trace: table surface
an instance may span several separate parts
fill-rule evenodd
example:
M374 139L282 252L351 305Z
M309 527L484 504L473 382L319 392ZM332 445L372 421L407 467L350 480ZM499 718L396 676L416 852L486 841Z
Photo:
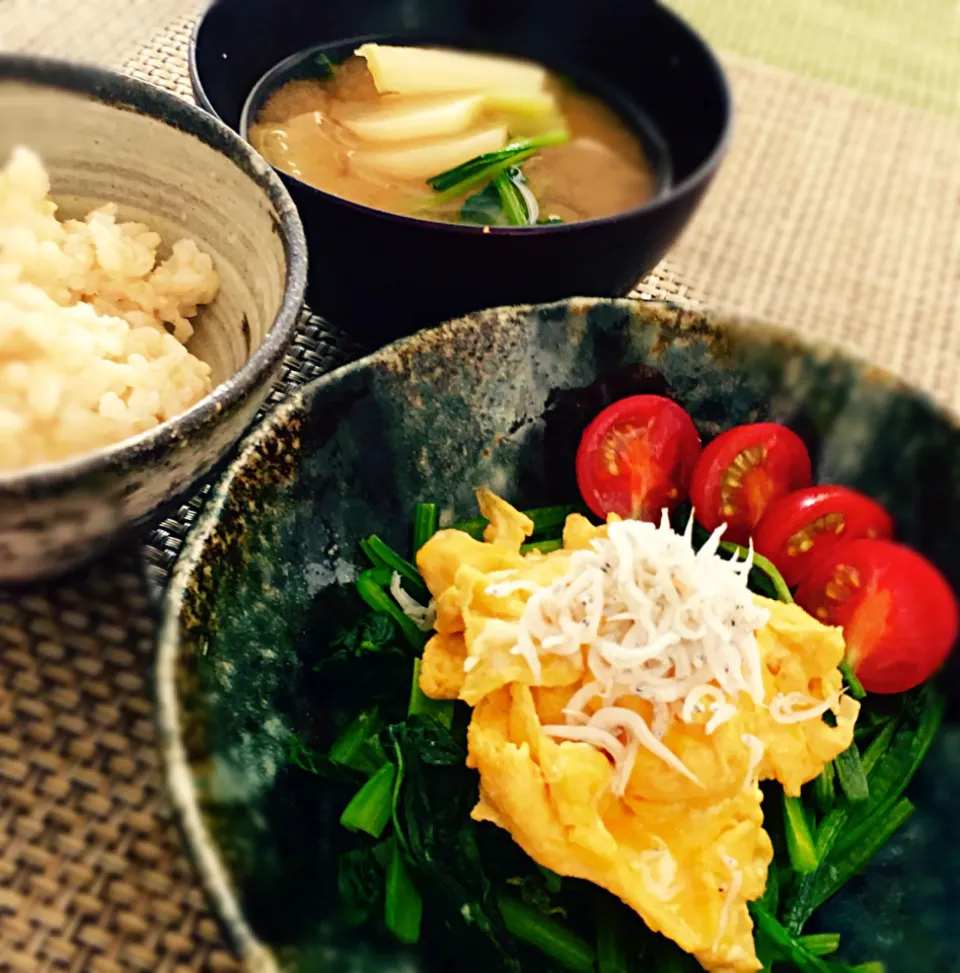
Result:
M960 2L947 0L671 0L720 50L733 84L738 120L731 154L696 218L660 267L638 286L637 294L755 315L848 348L918 385L948 408L960 409ZM141 549L116 552L76 578L23 591L0 591L0 973L228 972L238 969L206 908L170 821L155 752L148 681L154 626ZM138 75L189 99L185 52L197 0L0 0L0 48L88 60ZM305 321L287 371L285 388L339 364L357 352L314 318ZM157 528L148 554L152 582L161 583L200 500Z

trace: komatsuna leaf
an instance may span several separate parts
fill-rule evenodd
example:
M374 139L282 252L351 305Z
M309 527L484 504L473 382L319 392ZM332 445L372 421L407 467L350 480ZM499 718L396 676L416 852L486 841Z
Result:
M416 877L417 884L425 901L425 909L441 915L452 936L471 938L470 948L488 957L487 966L510 973L521 973L518 951L501 918L490 879L486 873L476 837L477 824L470 819L470 812L478 798L477 774L466 767L466 748L449 730L429 718L410 716L406 721L386 727L383 736L384 751L398 766L395 812L397 836Z
M459 217L462 222L488 226L501 225L504 221L499 191L491 181L485 188L467 198L460 209Z

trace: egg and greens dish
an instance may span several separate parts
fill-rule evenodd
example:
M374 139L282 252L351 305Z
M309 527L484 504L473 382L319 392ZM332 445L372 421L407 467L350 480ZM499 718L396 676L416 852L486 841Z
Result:
M773 563L752 545L772 533L760 509L809 489L810 461L785 428L766 424L732 430L741 442L711 476L698 476L700 440L691 423L688 450L674 449L671 476L660 484L644 465L655 425L633 417L591 454L612 483L624 472L623 457L645 470L617 500L601 477L577 474L586 507L517 508L485 488L476 490L480 517L441 528L435 504L419 504L414 513L412 555L407 559L374 534L360 543L369 566L356 579L357 620L337 631L316 667L329 738L290 738L290 761L347 789L340 816L337 892L342 919L374 942L417 945L418 969L524 973L678 973L702 969L716 973L882 973L882 965L847 955L838 935L807 926L816 911L862 869L915 810L904 793L938 731L945 703L928 678L948 651L929 637L930 657L906 667L898 639L883 639L913 603L895 572L898 558L924 577L926 599L939 598L943 640L956 638L955 598L931 564L889 539L893 524L876 503L826 487L828 501L863 514L846 522L800 496L808 520L789 519ZM864 571L877 564L873 585L860 591L861 572L825 570L842 554ZM899 609L878 627L874 596ZM707 526L712 483L722 523ZM838 542L847 522L860 526L862 538ZM696 512L684 506L692 473ZM780 450L781 463L750 476ZM743 547L723 539L730 525ZM738 489L755 505L737 507Z
M471 815L505 829L536 863L564 877L584 879L614 894L642 917L648 927L674 941L712 971L746 973L759 969L748 903L762 896L774 849L763 827L761 780L777 780L792 797L851 745L859 704L844 693L839 665L845 650L840 630L825 627L797 607L752 595L747 584L751 563L720 559L716 535L698 551L669 525L617 520L598 528L579 513L567 518L561 549L545 554L519 552L534 527L530 519L487 491L480 491L480 511L490 522L482 542L456 530L440 531L422 547L416 560L436 605L435 631L423 654L420 688L431 699L459 699L471 707L467 763L479 772L479 800ZM821 718L829 711L836 718L832 727Z

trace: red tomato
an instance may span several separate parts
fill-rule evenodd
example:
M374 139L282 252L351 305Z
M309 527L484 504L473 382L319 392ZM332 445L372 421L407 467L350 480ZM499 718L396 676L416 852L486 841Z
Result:
M721 434L705 447L694 470L691 486L691 496L697 519L705 529L712 531L725 522L728 526L723 539L746 545L753 529L771 502L786 493L809 485L812 478L810 458L801 439L785 426L773 423L757 423L736 427Z
M689 415L673 401L656 395L637 395L620 400L599 413L584 432L576 456L576 472L579 489L587 505L597 516L605 518L611 512L631 519L658 520L664 508L670 510L687 498L691 474L701 450L699 435Z
M798 590L795 600L821 622L843 626L847 649L846 658L868 692L902 693L925 681L938 670L951 651L958 636L958 604L949 584L935 566L910 548L885 540L860 539L845 543L821 555L812 564L810 572Z
M847 487L835 485L822 485L796 490L772 501L758 523L753 534L755 549L775 564L789 586L793 587L801 582L815 559L841 544L861 538L889 539L893 533L893 520L877 502Z

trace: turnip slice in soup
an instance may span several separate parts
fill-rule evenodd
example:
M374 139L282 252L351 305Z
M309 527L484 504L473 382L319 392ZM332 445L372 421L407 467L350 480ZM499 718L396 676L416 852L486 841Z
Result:
M500 151L507 143L507 130L505 126L495 126L452 138L423 140L383 149L355 151L350 158L356 165L381 174L403 179L427 179L486 153Z
M356 50L355 54L365 59L379 93L416 94L459 91L533 93L542 91L547 81L547 70L530 62L497 56L424 48L364 44Z
M484 109L483 94L455 94L416 96L384 96L376 108L365 108L338 114L338 121L360 139L373 142L399 142L458 134L470 128Z
M484 99L487 110L524 117L556 116L560 114L555 95L545 91L526 92L504 91L489 91L484 93Z

